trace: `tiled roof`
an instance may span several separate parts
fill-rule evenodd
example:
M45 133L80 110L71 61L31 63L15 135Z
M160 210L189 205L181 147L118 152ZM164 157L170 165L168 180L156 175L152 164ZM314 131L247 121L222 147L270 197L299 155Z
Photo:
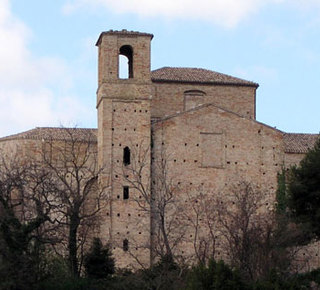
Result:
M60 127L62 128L52 127L38 127L33 129L20 133L1 138L0 137L0 141L12 140L23 139L46 140L70 140L72 139L80 142L85 141L97 142L97 129L77 128L68 128Z
M306 153L308 150L313 148L317 140L320 136L319 134L310 134L290 133L284 133L284 137L285 151L287 153Z
M227 75L213 71L205 69L195 68L188 68L166 67L161 68L151 72L151 77L153 82L168 82L191 83L218 84L219 85L237 85L258 87L259 85L256 83Z
M107 34L110 35L116 35L133 36L147 36L151 38L151 39L153 38L153 34L146 33L135 31L129 31L125 29L124 29L120 31L115 30L111 30L107 31L101 33L96 44L98 46L100 44L102 36Z

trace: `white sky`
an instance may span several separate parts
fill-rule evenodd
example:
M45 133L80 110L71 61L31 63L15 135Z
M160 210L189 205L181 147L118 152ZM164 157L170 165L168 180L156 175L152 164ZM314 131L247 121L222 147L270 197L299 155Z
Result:
M201 67L251 80L260 84L257 94L257 119L267 124L289 132L305 132L318 133L320 129L319 99L320 91L320 0L156 0L72 0L42 1L0 0L0 136L12 134L38 126L69 126L96 127L95 93L97 84L97 60L95 43L101 31L125 29L153 33L152 50L152 69L164 66Z

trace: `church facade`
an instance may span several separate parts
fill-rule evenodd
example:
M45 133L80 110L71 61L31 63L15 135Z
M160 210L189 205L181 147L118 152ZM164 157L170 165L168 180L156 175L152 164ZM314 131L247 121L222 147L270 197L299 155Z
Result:
M81 138L82 131L91 131L96 137L99 167L104 169L99 177L100 181L109 190L110 200L101 213L99 234L103 241L111 243L119 267L136 266L140 263L147 265L157 256L155 252L163 250L157 246L160 228L159 217L161 213L159 200L165 199L168 211L163 221L167 227L167 237L172 244L180 238L178 246L169 245L176 256L193 257L195 236L194 228L185 225L184 221L192 219L190 203L198 203L199 191L213 196L226 192L236 184L243 182L252 184L261 190L263 203L262 210L268 212L274 209L275 195L277 188L277 175L281 170L299 162L317 139L318 135L285 133L256 120L256 92L259 84L205 69L166 67L151 71L150 60L152 34L129 31L109 31L101 33L96 44L98 48L98 82L97 97L98 129L75 129ZM64 128L37 128L32 130L0 139L0 146L7 151L16 144L31 149L42 140L48 138L59 139L63 134ZM126 79L119 76L119 56L124 56L128 62ZM215 253L217 257L221 254L218 245ZM165 248L166 241L160 241Z

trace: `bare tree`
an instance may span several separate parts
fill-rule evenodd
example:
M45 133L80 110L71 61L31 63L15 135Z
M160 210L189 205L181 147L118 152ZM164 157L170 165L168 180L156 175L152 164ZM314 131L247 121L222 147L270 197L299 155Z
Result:
M130 165L123 165L119 172L123 177L125 181L130 187L138 192L140 198L135 198L138 209L150 216L151 220L150 240L145 247L149 248L151 252L151 258L154 263L158 259L169 262L173 262L175 256L174 252L184 238L186 230L186 226L183 222L184 218L182 209L182 205L179 199L180 187L169 172L168 165L169 159L164 149L161 150L159 157L150 164L150 147L146 146L142 143L137 147L132 145L131 160ZM150 176L150 167L151 165L152 176Z
M243 181L235 185L229 192L223 194L224 198L218 197L221 201L217 209L219 218L221 237L221 245L228 258L228 262L233 266L237 267L248 279L253 280L267 276L273 268L279 271L289 271L298 249L291 247L293 239L301 234L292 228L285 227L279 223L279 219L273 206L275 201L266 199L267 193L263 192L251 183Z
M1 284L6 283L18 289L29 289L41 274L41 268L42 256L45 246L49 244L52 245L58 242L53 233L57 226L52 221L50 216L55 206L50 202L52 191L52 180L49 174L45 171L38 167L35 162L23 160L16 155L10 160L2 159L0 165L0 263L2 266L0 271L3 276L0 286L8 287Z
M98 226L98 214L105 203L107 199L105 188L98 184L98 176L102 169L98 168L96 139L92 132L88 130L84 130L63 128L63 136L59 140L51 138L51 139L43 142L40 161L43 167L54 181L52 193L53 204L56 205L54 215L55 221L60 227L60 234L64 239L67 249L70 268L71 272L76 276L80 274L83 257L83 251L86 240L90 231L94 231L96 226Z
M196 190L196 194L193 189L186 190L187 200L187 208L183 209L187 220L189 230L192 234L193 240L193 246L196 259L199 263L207 264L210 259L214 259L216 254L216 244L219 239L219 220L217 212L217 208L219 205L215 195L208 192L200 185Z
M157 159L153 163L152 190L152 215L154 235L154 248L155 254L162 258L165 258L169 261L173 261L175 257L174 251L176 250L184 239L187 231L187 225L184 218L182 191L181 185L175 180L175 176L169 170L169 164L170 158L164 148L160 152L160 154Z
M263 238L262 236L268 228L268 226L262 216L259 215L258 210L261 206L261 192L254 190L251 184L246 182L242 182L235 186L231 189L230 193L226 195L218 209L219 219L221 226L221 230L224 241L222 244L232 265L235 266L252 279L255 271L253 263L260 242Z

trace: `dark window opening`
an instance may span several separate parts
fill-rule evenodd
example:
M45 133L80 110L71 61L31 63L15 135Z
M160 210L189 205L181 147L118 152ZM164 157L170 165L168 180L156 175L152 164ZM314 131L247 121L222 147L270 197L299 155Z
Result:
M123 242L123 251L128 251L129 249L129 243L128 239L124 239Z
M125 79L132 78L133 78L133 52L132 47L128 45L125 45L121 47L119 51L119 78Z
M200 90L188 90L184 92L185 95L189 95L200 96L206 95L206 93Z
M130 165L130 151L129 147L126 146L123 150L123 163L125 166Z
M123 186L123 199L129 199L129 187L127 186Z

